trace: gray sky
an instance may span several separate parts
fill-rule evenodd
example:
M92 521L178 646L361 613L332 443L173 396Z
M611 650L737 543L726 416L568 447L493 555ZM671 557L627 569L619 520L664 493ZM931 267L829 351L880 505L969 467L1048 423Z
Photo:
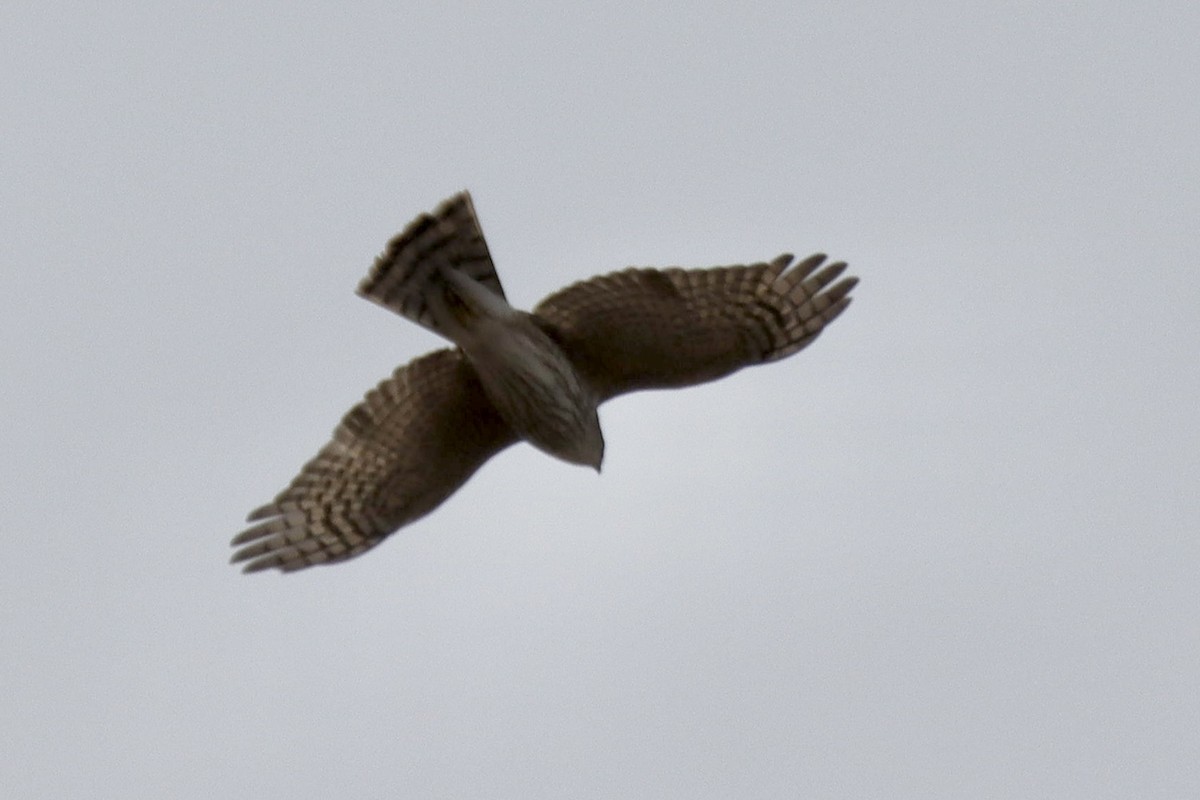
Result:
M7 548L0 565L0 783L12 797L964 798L1175 798L1200 795L1200 435L1197 303L1200 299L1200 13L1194 3L657 4L488 4L107 3L102 14L71 4L6 2L0 13L0 255L0 468ZM290 576L243 576L225 561L244 514L280 490L363 392L437 339L352 295L376 253L412 216L469 187L510 299L526 307L564 283L633 264L704 266L827 250L862 278L852 309L800 357L685 392L630 395L601 409L609 447L603 477L521 446L501 454L440 510L356 561Z

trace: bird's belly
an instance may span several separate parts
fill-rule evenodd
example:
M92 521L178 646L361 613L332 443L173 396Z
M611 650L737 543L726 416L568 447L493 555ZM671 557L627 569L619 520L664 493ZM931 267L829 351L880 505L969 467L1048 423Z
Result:
M518 435L550 454L578 464L579 443L588 425L596 425L596 401L567 357L553 341L537 330L505 328L477 339L463 350L477 372L485 392L499 413Z

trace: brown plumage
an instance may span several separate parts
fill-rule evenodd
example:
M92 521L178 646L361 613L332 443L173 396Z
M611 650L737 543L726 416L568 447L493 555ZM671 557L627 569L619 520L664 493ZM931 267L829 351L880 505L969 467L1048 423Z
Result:
M809 345L848 305L856 277L837 279L846 267L817 254L789 267L793 257L784 254L769 263L706 269L629 269L577 283L547 297L530 314L512 309L506 300L467 192L460 193L417 219L392 241L359 287L359 294L450 339L457 347L435 351L402 366L346 415L331 440L275 500L251 513L249 521L258 523L235 537L233 562L245 562L246 572L275 567L285 571L343 560L369 549L397 529L428 513L458 489L488 458L522 439L568 462L600 468L604 444L595 407L615 395L641 389L682 387L716 379L749 365L782 359Z

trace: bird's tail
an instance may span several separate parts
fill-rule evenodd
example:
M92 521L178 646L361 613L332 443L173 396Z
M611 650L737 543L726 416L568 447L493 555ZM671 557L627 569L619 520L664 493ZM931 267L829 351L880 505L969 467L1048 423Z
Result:
M458 280L448 281L447 276L465 277L503 299L504 292L494 267L468 192L464 191L446 200L431 214L422 214L391 240L357 290L359 295L412 320L443 337L449 335L438 323L430 301L434 291L441 297L456 293L454 286L463 283Z

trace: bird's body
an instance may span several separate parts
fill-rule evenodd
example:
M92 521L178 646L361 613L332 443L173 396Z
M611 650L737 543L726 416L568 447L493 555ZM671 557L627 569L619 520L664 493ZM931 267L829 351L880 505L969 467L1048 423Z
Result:
M825 257L817 254L789 269L790 254L756 265L698 270L630 269L575 284L547 298L529 314L508 304L466 192L445 201L433 215L421 215L393 240L359 287L359 294L448 338L456 348L436 351L400 368L346 415L331 441L274 501L249 515L258 524L234 538L234 562L246 561L247 572L274 567L287 571L353 557L439 505L493 454L521 439L567 462L600 469L605 446L596 409L602 401L631 390L685 386L718 378L747 365L780 359L808 345L849 303L854 277L833 283L846 266L839 262L818 269Z
M505 320L483 320L471 335L457 342L476 373L486 394L501 416L517 435L547 453L570 463L593 467L599 472L603 455L603 440L597 412L598 397L582 380L561 348L534 324L530 315L518 313Z
M456 344L473 368L488 399L516 435L555 457L599 470L604 446L597 413L598 396L584 383L564 352L536 323L534 316L510 307L491 262L468 195L464 193L444 203L429 225L422 216L394 241L359 287L360 295L425 326Z

